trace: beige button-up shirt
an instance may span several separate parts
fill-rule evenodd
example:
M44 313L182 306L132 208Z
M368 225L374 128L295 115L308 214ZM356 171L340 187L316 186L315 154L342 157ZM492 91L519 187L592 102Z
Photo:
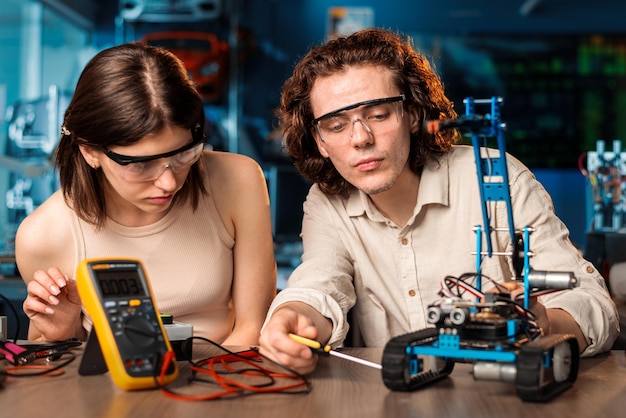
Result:
M271 307L268 318L279 305L288 301L299 301L309 304L333 322L333 332L329 343L335 346L342 343L348 331L347 314L351 309L365 345L382 348L390 338L427 327L426 310L437 299L442 278L477 271L475 226L482 226L482 209L473 150L467 146L457 146L439 161L426 167L421 176L417 200L413 215L404 227L396 225L380 213L365 193L355 190L346 198L326 195L315 185L311 188L304 205L302 236L304 250L301 263L290 276L287 287L278 294ZM508 170L514 220L517 230L529 225L535 229L530 235L531 267L536 270L573 272L581 284L577 288L544 296L540 300L549 308L560 308L571 314L578 323L589 344L584 356L610 349L619 331L617 312L601 276L570 242L567 229L554 213L552 202L546 191L527 168L509 155ZM504 202L490 203L490 217L494 226L506 230L493 236L494 251L511 251L506 210ZM498 282L512 280L514 273L508 257L494 256L482 258L481 273ZM483 280L483 290L491 286L488 280Z

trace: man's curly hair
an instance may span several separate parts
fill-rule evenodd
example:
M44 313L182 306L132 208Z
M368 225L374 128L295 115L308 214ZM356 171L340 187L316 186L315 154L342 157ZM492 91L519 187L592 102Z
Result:
M292 75L283 85L280 105L276 112L287 151L299 172L312 183L317 183L323 192L330 194L345 194L353 188L340 174L329 160L321 156L312 133L312 122L314 118L310 102L310 92L317 77L325 77L344 71L348 67L369 65L386 67L391 70L399 91L406 95L405 107L416 109L422 120L453 119L457 117L453 104L445 95L442 82L425 56L414 50L410 38L404 39L390 31L378 28L370 28L345 36L338 37L311 49L296 65ZM409 161L410 169L419 174L427 162L448 152L459 139L457 130L449 130L431 134L421 129L412 135Z

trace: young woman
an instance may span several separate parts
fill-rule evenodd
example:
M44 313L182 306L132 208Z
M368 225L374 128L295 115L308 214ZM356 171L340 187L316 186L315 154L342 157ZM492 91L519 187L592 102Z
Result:
M258 164L246 156L205 150L203 103L180 60L165 50L138 44L124 44L101 51L85 67L66 112L56 156L61 188L23 221L18 230L16 240L16 256L18 268L29 290L23 307L30 320L29 339L53 341L76 337L84 340L91 325L81 306L73 277L77 266L83 259L98 257L134 257L144 262L160 312L174 315L175 320L193 325L195 335L232 345L257 344L261 325L275 292L276 274L268 196L264 176Z

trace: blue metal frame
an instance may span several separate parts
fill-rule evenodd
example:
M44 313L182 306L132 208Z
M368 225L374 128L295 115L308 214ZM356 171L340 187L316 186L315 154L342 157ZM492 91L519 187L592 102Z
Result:
M474 151L478 175L478 180L483 212L483 230L486 239L488 256L492 257L493 249L491 238L491 222L488 211L488 203L492 201L500 201L505 202L507 208L508 226L512 242L515 236L512 210L509 189L509 181L506 160L506 148L504 134L504 125L501 121L500 106L504 99L496 97L489 99L478 99L468 98L464 100L466 112L466 119L476 121L475 104L491 104L491 114L486 115L485 119L491 123L484 123L479 127L471 130L471 139ZM499 156L481 156L481 149L486 146L486 138L496 136Z
M490 257L494 254L491 236L493 230L487 204L497 201L504 202L507 210L508 228L512 245L515 249L515 230L510 193L504 134L504 124L501 120L500 109L502 98L492 97L493 98L476 100L472 98L465 98L466 114L459 125L463 127L464 122L471 137L475 157L482 208L483 225L474 227L477 236L476 243L476 271L480 271L483 253L482 248L484 235L487 248L486 256ZM409 358L409 372L413 374L420 372L418 356L434 356L452 360L471 361L488 361L514 363L517 357L517 352L509 349L508 343L514 343L524 324L522 319L511 319L507 325L509 338L501 344L486 350L461 347L461 336L454 334L440 333L436 341L428 344L407 346L406 351ZM524 291L524 307L528 310L530 289L528 278L530 271L530 259L529 243L531 228L525 226L523 230L524 248L523 265ZM498 156L481 154L481 150L488 147L486 140L493 137L497 138ZM475 104L491 104L491 113L483 117L476 116ZM476 288L481 291L481 281L479 277L476 282Z

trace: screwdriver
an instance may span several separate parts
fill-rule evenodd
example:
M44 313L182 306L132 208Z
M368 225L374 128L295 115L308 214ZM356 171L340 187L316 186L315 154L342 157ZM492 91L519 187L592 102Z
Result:
M341 353L331 349L330 345L326 345L322 346L320 342L303 337L295 334L289 333L289 337L293 340L309 347L314 351L325 354L328 354L350 361L363 365L377 369L382 369L381 365L362 359Z

